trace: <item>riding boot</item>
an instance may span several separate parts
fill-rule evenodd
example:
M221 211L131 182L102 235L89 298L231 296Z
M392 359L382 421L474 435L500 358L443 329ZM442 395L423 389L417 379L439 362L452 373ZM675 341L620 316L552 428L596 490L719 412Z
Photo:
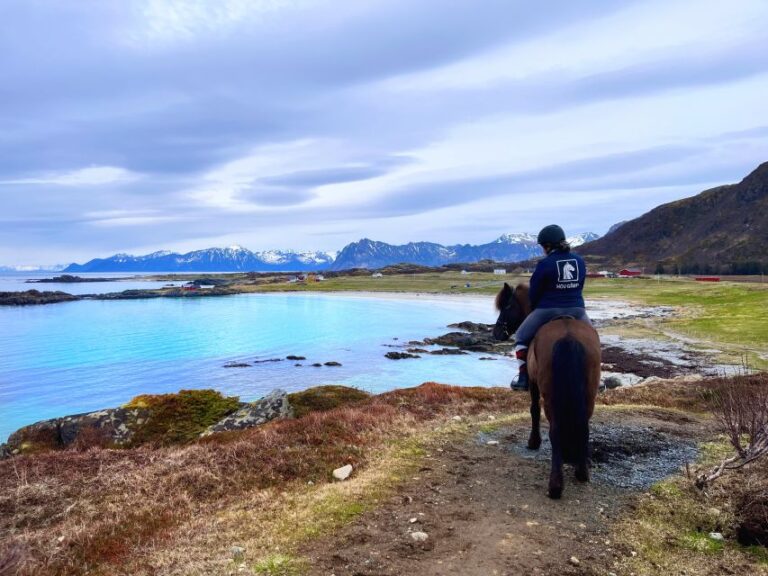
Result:
M511 389L515 391L529 391L529 383L527 367L527 355L528 351L527 347L518 347L516 350L516 357L519 362L519 373L517 379L512 381L510 385Z

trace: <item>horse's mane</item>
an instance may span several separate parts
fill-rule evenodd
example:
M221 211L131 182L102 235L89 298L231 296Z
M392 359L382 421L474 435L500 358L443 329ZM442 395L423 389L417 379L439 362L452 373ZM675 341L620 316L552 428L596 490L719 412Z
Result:
M529 295L529 285L525 283L519 283L516 287L514 293L519 303L523 310L526 315L530 313L531 309Z
M513 291L513 289L506 282L501 290L500 290L495 299L495 303L496 309L500 311L506 307L511 297L515 297L519 304L526 314L530 312L529 292L529 288L528 284L522 283L518 284Z

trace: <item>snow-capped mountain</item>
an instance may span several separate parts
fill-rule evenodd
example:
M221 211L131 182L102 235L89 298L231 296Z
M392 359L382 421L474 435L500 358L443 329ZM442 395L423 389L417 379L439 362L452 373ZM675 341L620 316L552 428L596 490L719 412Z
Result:
M226 248L213 248L181 254L167 251L160 251L142 256L136 256L125 254L118 254L109 258L92 260L84 264L71 264L63 271L72 273L93 272L226 272L249 271L307 271L327 269L335 258L335 253L319 252L270 251L254 252L239 246L231 246Z
M501 262L517 262L541 256L541 250L536 241L536 235L528 233L513 233L503 235L491 242L479 245L461 244L449 246L428 242L413 242L403 245L393 245L365 238L347 245L339 252L276 250L254 252L237 245L224 248L211 248L182 254L166 251L160 251L142 256L117 254L109 258L92 260L84 264L72 264L63 271L70 273L95 272L213 272L342 270L354 268L380 268L391 264L408 263L429 266L438 266L450 263L471 263L486 259ZM595 233L585 233L568 238L573 247L598 238Z
M340 270L354 268L379 268L387 265L406 262L428 266L438 266L447 262L455 261L456 253L453 249L439 244L426 242L409 243L405 245L397 246L371 240L366 238L348 245L339 253L331 268L333 270Z
M50 265L46 266L32 265L17 265L15 266L0 266L0 272L17 273L59 272L65 269L65 265Z
M577 247L600 238L599 235L591 232L587 232L572 236L567 238L567 242L573 247Z
M491 260L501 262L517 262L541 256L542 252L537 243L537 235L528 233L515 233L503 235L490 243L478 245L459 245L447 246L426 242L410 243L398 246L365 239L350 244L341 251L331 267L332 271L354 268L376 268L399 263L407 263L434 266L452 263L471 263L483 260ZM568 239L572 246L578 246L599 237L593 233L583 233Z

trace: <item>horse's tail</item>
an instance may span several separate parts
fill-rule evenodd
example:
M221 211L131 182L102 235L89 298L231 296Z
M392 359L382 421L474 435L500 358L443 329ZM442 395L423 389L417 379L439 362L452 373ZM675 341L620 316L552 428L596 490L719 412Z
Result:
M588 425L586 387L586 354L583 344L571 336L566 336L555 343L553 348L552 371L553 390L552 395L555 425L555 433L558 434L564 462L573 464L577 464L584 461L588 454L589 429Z

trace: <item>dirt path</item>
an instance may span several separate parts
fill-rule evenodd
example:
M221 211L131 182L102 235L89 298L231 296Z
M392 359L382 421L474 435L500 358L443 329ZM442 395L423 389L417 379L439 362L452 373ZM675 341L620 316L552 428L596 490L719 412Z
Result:
M633 552L614 545L610 534L613 521L632 512L634 498L652 483L675 472L684 461L695 457L695 439L706 433L706 425L692 418L660 410L634 410L631 417L628 412L602 409L593 418L593 482L584 485L574 481L571 467L566 467L566 488L562 501L552 501L545 496L550 458L546 442L539 454L526 451L527 422L490 430L482 425L464 439L432 447L420 472L401 487L399 494L329 538L314 542L301 552L312 564L310 574L344 576L425 575L610 574L616 560ZM419 543L411 534L424 531L428 539Z

